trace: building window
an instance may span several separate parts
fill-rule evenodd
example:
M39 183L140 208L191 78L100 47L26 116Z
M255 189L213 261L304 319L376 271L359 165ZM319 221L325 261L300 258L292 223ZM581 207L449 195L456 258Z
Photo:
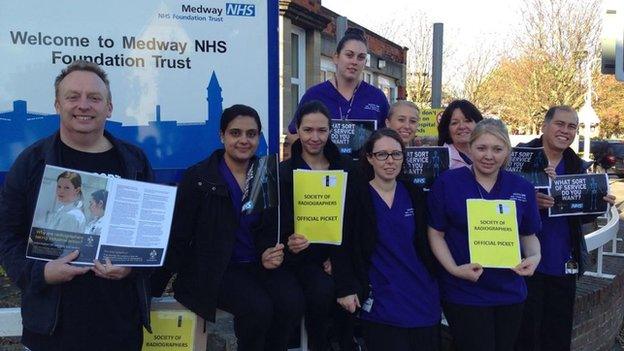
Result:
M294 26L293 25L291 35L291 104L290 119L292 119L297 109L298 104L305 90L306 79L305 78L305 68L306 64L305 59L305 47L306 35L305 31L301 28Z
M372 74L368 72L363 72L363 79L366 83L371 84L372 78Z

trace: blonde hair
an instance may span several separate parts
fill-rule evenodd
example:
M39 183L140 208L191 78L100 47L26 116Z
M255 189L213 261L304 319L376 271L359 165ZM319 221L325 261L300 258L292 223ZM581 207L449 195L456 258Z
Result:
M396 111L395 111L397 107L403 106L411 108L415 110L417 115L415 116L420 117L420 110L417 105L410 101L406 100L398 100L392 104L389 110L387 117L388 120L390 120L392 116Z
M492 118L485 118L478 122L475 127L471 134L469 145L472 146L473 142L484 134L488 134L492 135L502 141L507 148L509 153L504 161L502 166L505 167L509 161L511 150L512 149L507 127L501 120Z

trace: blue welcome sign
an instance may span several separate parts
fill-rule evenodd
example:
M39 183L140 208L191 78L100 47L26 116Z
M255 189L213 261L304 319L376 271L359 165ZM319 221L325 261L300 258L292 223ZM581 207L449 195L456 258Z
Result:
M4 58L0 70L0 182L21 151L34 142L55 132L59 125L59 118L54 109L54 79L65 66L78 58L95 62L105 69L111 82L113 113L106 126L111 133L143 148L150 160L160 182L175 182L185 168L204 158L221 145L219 138L219 121L223 108L239 103L254 107L261 116L263 131L258 153L277 152L279 143L278 40L278 0L260 1L183 1L175 0L149 1L80 1L62 0L51 2L31 0L8 0L0 2L0 57Z

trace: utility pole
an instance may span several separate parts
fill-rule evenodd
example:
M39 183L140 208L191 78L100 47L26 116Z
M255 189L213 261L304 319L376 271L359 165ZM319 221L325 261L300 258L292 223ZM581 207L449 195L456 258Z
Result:
M443 44L443 23L434 23L433 28L432 62L432 99L431 108L441 108L442 88L442 66Z

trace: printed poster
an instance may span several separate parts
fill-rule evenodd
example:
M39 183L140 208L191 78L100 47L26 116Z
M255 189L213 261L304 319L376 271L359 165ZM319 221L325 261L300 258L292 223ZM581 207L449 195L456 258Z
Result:
M418 129L416 131L416 135L421 141L425 145L437 145L438 133L438 128L439 121L444 110L440 108L433 109L422 109L420 113L420 117L418 125Z
M377 121L373 120L363 120L351 119L349 120L332 120L332 128L330 138L336 145L341 153L349 155L354 159L358 159L360 155L360 150L371 135L373 134L377 127Z
M243 205L242 211L248 214L254 213L258 213L265 209L277 207L278 203L278 184L279 180L278 163L278 159L277 155L267 155L256 159L248 170L242 203Z
M347 173L339 170L318 171L314 170L298 170L293 170L294 232L303 235L312 243L320 243L340 245L342 241L342 233L347 180Z
M554 198L555 203L549 210L549 217L589 214L604 214L608 209L608 203L602 198L608 194L609 190L608 178L607 174L580 174L576 175L564 175L558 176L551 182L551 186L549 190L550 195Z
M155 311L151 311L150 314L152 333L144 332L144 338L142 351L158 351L162 350L173 351L193 351L195 346L195 333L197 316L193 312L186 310L159 310Z
M522 177L534 185L535 188L548 188L550 185L548 176L544 170L548 165L548 160L542 147L537 148L525 147L514 147L511 151L509 161L505 169Z
M521 262L519 235L516 213L516 203L512 200L499 200L467 199L468 231L469 240L470 262L479 264L484 267L493 268L513 268Z
M411 176L412 182L418 186L428 190L431 186L436 178L444 171L450 168L449 148L441 146L432 146L430 147L410 147L406 148L405 163L405 171L407 175Z
M28 241L26 257L49 261L64 256L78 249L80 253L74 263L92 265L94 258L104 262L108 257L113 264L123 266L144 266L157 267L163 265L170 232L176 194L175 187L130 180L47 165L44 171Z

